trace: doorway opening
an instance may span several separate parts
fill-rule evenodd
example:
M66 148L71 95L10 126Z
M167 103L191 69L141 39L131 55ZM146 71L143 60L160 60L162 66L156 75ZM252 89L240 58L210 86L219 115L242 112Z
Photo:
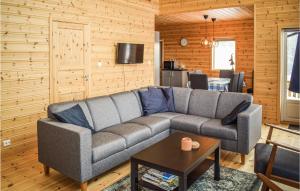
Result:
M299 123L299 118L300 94L295 92L289 91L289 86L295 57L296 49L298 34L300 30L299 28L295 28L291 29L283 29L281 35L281 91L281 111L281 121L286 122Z

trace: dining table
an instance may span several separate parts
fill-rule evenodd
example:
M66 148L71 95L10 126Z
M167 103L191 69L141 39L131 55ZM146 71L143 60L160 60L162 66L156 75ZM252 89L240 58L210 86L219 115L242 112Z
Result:
M231 79L229 78L223 78L213 77L209 77L208 80L208 90L213 91L223 91L227 92L229 90L229 86Z

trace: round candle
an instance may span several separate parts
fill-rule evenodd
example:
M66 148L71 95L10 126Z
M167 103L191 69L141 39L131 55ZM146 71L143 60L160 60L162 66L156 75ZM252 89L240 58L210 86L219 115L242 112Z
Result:
M181 139L181 150L186 151L191 151L192 149L192 139L188 137L185 137Z

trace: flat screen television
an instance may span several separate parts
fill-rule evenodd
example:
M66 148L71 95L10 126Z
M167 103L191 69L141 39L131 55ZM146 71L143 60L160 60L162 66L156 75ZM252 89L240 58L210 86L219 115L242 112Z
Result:
M139 64L143 63L144 49L144 44L140 44L122 43L118 43L117 48L117 63L120 64Z

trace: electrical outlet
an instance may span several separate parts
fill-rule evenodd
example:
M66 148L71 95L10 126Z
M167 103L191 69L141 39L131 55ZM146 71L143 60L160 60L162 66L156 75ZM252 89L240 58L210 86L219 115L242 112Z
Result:
M11 140L9 139L5 140L3 140L3 146L6 147L11 145Z

